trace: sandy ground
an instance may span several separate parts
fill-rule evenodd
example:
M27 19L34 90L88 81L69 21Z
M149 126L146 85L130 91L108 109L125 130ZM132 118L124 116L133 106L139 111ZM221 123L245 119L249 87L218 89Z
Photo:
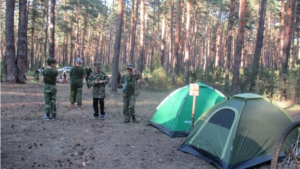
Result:
M140 123L135 123L123 124L122 105L123 107L121 90L116 94L110 92L110 88L107 88L107 97L105 101L106 120L93 119L93 115L91 89L83 86L83 105L81 110L69 108L69 84L57 84L57 121L46 121L41 118L44 114L43 107L44 107L43 84L39 82L34 82L30 77L25 85L17 84L1 83L1 169L9 169L13 168L18 169L32 168L55 169L77 169L81 168L94 169L113 169L117 168L126 169L144 169L148 168L155 169L189 169L198 168L209 169L216 168L204 161L191 155L176 150L183 138L171 138L161 132L155 128L147 125L150 119L153 115L157 106L169 93L165 92L156 93L142 90L136 105L136 111L137 117ZM289 103L281 104L291 114L294 119L300 120L300 106ZM258 168L269 168L267 164Z

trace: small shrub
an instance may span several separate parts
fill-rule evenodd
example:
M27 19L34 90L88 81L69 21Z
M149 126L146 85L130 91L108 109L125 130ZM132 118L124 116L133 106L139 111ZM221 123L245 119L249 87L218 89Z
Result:
M278 75L278 71L271 70L267 69L259 69L258 76L255 82L254 92L258 94L259 94L276 99L276 94L275 96L276 91L278 88L278 81L279 77Z
M299 96L300 90L300 79L299 75L300 73L300 69L298 68L299 69L295 69L289 70L289 74L287 78L288 80L287 89L287 93L288 99L292 99L290 100L294 101L300 98L300 94Z
M153 91L163 91L170 90L173 88L172 77L171 75L168 75L162 67L161 67L151 72L153 73L145 71L143 74L144 78L143 76L144 81L143 82L143 86L147 89Z

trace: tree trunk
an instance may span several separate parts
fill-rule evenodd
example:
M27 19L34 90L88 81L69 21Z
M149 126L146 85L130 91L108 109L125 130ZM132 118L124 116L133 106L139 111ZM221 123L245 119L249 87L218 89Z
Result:
M35 70L36 66L35 65L35 58L34 41L35 29L35 25L36 13L35 15L36 9L36 0L33 0L32 5L32 11L33 15L32 13L31 24L31 49L30 56L31 54L30 59L31 60L30 69L31 71Z
M186 30L185 47L185 51L184 55L185 54L184 58L185 68L185 85L188 85L189 83L189 52L190 44L189 46L190 34L190 20L191 6L191 2L192 4L191 0L188 0L187 5L187 13L186 26Z
M45 31L44 29L45 34L44 45L42 59L43 67L45 64L46 59L49 55L50 54L46 51L48 50L47 48L49 40L48 38L49 34L48 32L49 28L49 15L48 17L49 9L49 0L45 0L45 8L44 13L43 15L45 19L46 17L46 22L44 23L45 27Z
M76 11L77 18L76 33L76 40L75 47L74 62L71 64L74 64L76 58L80 57L81 52L80 51L80 30L79 25L80 21L81 9L80 0L78 0L77 5L78 11Z
M280 26L280 43L279 52L280 62L282 61L283 49L284 44L285 32L284 27L285 29L285 20L284 22L285 18L285 0L282 0L281 7L281 11ZM280 66L282 66L281 63L280 64L279 62Z
M297 8L299 5L299 1L295 0L293 7L294 7L293 12L292 22L291 31L291 54L289 68L290 69L294 68L295 66L296 52L295 54L296 48L296 44L294 42L296 29L297 19Z
M124 28L124 38L123 43L124 41L123 46L123 56L122 67L125 67L126 66L127 54L127 39L128 29L125 28L127 28L126 25L127 17L126 12L127 14L127 7L128 9L127 4L127 3L125 0L126 5L125 3L125 9L126 9L124 13L124 24L123 22Z
M234 62L233 69L232 88L232 92L231 94L233 95L238 93L239 77L239 70L241 61L241 57L244 38L245 22L246 16L247 0L240 0L240 10L238 26L238 30L237 39L235 45Z
M0 33L0 55L3 60L3 58L2 56L4 56L3 51L4 46L3 43L3 39L2 41L3 36L2 35L4 34ZM2 17L3 11L2 13L2 8L0 8L0 32L2 32ZM2 66L5 66L5 64L3 65L3 63L2 65L3 61L2 59L1 65ZM0 0L0 4L2 5L2 0Z
M153 4L153 8L154 14L153 12L152 27L152 32L151 45L152 43L151 48L151 52L149 60L151 61L149 61L150 63L150 71L152 72L154 69L153 61L155 48L156 47L155 44L155 36L156 38L155 34L156 20L156 3Z
M204 64L203 62L203 67L204 71L206 71L207 65L207 60L208 56L207 53L208 49L207 47L209 43L206 41L210 41L208 40L207 39L208 29L209 21L208 21L211 8L210 10L210 0L207 0L206 3L206 10L207 10L205 18L205 28L203 38L203 49L202 54L203 60Z
M255 81L258 74L259 66L259 62L261 54L262 46L263 46L264 30L265 16L266 14L267 0L263 0L262 2L261 0L261 8L259 14L260 17L259 22L257 33L256 43L255 50L254 58L252 66L252 74L250 80L250 84L249 91L252 92L255 85Z
M163 7L162 26L161 31L162 29L161 36L161 48L160 51L161 49L160 61L162 67L164 65L165 51L166 42L165 38L166 26L166 1L163 2Z
M112 33L112 21L110 21L110 25L109 38L108 46L107 59L107 64L109 65L107 65L109 69L110 63L110 55L111 51L110 53L111 47L111 41L112 37L111 39ZM112 5L112 17L114 14L114 6L113 8L114 4L114 0L113 0Z
M286 21L284 30L285 34L283 41L284 46L283 44L282 62L282 74L287 74L289 56L290 56L291 39L291 35L292 17L292 13L293 15L292 9L293 11L292 7L294 0L287 0L287 4L286 13L285 18L286 16Z
M173 57L172 53L173 51L173 23L174 7L174 0L171 0L170 19L170 28L169 43L169 56L167 57L165 70L167 71L165 72L170 72L170 63L172 63Z
M192 63L192 68L193 74L196 68L196 63L198 44L197 40L199 35L198 34L198 28L199 22L198 24L200 17L200 8L199 10L198 5L196 5L195 16L194 28L193 43L193 54L192 58L193 56Z
M288 64L289 57L290 57L291 39L292 20L293 11L292 7L293 9L294 0L287 0L287 3L285 19L286 20L285 25L284 31L285 33L283 41L282 57L281 64L282 64L281 69L281 79L283 99L287 99L287 91L286 93L287 87L286 88L287 82Z
M54 38L55 32L55 10L56 0L51 0L50 9L50 20L49 29L50 27L49 34L49 56L50 58L54 58L55 54L55 36Z
M145 51L144 42L144 38L145 22L145 0L141 0L141 4L140 19L140 47L138 63L138 71L142 74L143 69L144 65L144 55ZM138 86L140 88L141 88L141 84L139 81Z
M82 38L81 49L81 53L80 57L85 61L86 59L84 54L85 50L84 51L85 45L84 47L85 43L85 38L87 30L87 21L88 23L87 18L87 12L86 10L84 17L84 25Z
M74 52L74 48L73 37L72 39L73 35L73 29L74 31L73 26L73 21L71 18L70 29L70 59L68 63L70 65L74 64L73 63L73 59L74 60L73 58L74 54L73 56ZM73 17L73 10L72 8L71 16Z
M138 9L139 1L141 0L136 0L136 7L135 12L136 10L136 14L134 17L134 0L132 0L132 8L131 19L131 23L130 40L130 50L129 59L129 63L133 63L134 53L135 42L136 30L137 21L138 13Z
M173 67L173 76L172 74L173 83L175 83L175 75L178 75L179 71L179 67L178 62L179 58L180 42L181 23L182 12L181 5L181 0L177 0L177 13L176 24L175 41L174 50Z
M296 53L298 57L297 58L299 62L300 58L300 29L299 29L297 29L297 42L296 49L297 47ZM298 28L300 27L300 22L298 18L296 26L297 24L298 26ZM298 12L298 17L300 14L300 12Z
M221 46L220 44L222 43L221 34L221 26L219 26L223 23L221 23L222 9L223 5L222 4L222 0L220 0L220 7L218 19L217 28L217 32L216 47L216 52L215 63L215 67L216 67L220 66L221 62L221 55L220 50L221 52Z
M116 32L116 38L114 48L113 68L113 71L111 85L111 89L114 93L115 92L117 91L118 83L118 74L119 70L118 69L119 61L119 57L121 41L122 28L123 20L123 0L118 0L118 18Z
M18 34L17 61L16 59L17 65L17 74L16 81L23 84L25 83L25 80L24 76L26 71L27 63L27 55L28 51L27 46L27 27L28 23L27 0L19 0L19 19Z
M228 20L227 31L227 43L226 41L227 47L227 54L225 62L226 67L225 70L225 86L228 93L229 85L229 75L231 59L232 41L232 30L234 19L235 2L237 2L234 0L230 0L230 12Z
M15 61L15 52L14 33L14 15L15 5L15 1L11 0L6 2L6 23L5 27L6 31L5 36L6 34L6 48L5 59L6 81L14 83L16 82L17 69Z

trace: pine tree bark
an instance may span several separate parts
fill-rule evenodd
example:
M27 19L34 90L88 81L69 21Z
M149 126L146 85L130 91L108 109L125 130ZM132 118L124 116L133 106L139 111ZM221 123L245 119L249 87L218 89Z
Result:
M230 94L234 95L238 93L239 77L239 70L241 61L241 57L244 38L245 22L246 18L247 0L240 0L240 7L238 29L237 39L235 45L234 61L233 68L232 88L232 93Z
M2 37L3 38L1 33L0 34L0 56L4 56L3 52L3 48L4 48ZM2 8L0 8L0 32L3 32L2 31L2 16L3 12L2 14ZM2 0L0 0L0 4L2 4ZM1 66L3 66L3 63L2 65L3 62L1 62Z
M221 46L220 44L222 43L221 34L221 23L222 25L221 21L222 7L223 7L222 2L222 0L220 0L220 8L218 17L217 30L216 48L215 66L215 67L219 67L221 64L221 55L220 50L221 52Z
M123 22L124 28L123 27L124 31L123 47L123 54L122 63L122 67L125 67L126 66L127 54L127 38L128 30L126 26L127 17L126 12L127 14L127 7L128 9L127 4L127 3L125 0L125 9L126 9L124 13L124 24Z
M19 16L18 35L18 39L17 61L16 59L17 65L17 73L16 82L24 84L25 82L25 78L24 78L27 66L27 55L28 51L27 46L27 33L28 17L27 0L19 0Z
M234 0L230 0L230 12L228 20L227 29L227 42L226 40L227 48L227 54L225 62L226 67L225 70L225 86L228 91L229 87L229 75L231 60L232 41L232 31L234 19L234 15L235 5L236 1Z
M17 69L15 61L15 53L14 34L14 15L15 5L15 1L11 0L6 2L6 26L5 24L6 33L5 31L6 39L5 37L6 43L6 48L5 59L6 81L9 82L15 83L16 81Z
M296 44L294 43L295 33L297 21L297 8L299 5L299 1L295 0L293 7L294 7L293 12L292 22L291 31L291 55L290 60L289 69L291 69L295 67L295 61L296 57L293 57L297 54L295 54L296 48Z
M207 47L209 43L208 42L208 38L207 40L208 34L209 16L211 10L210 7L210 1L208 1L210 0L206 1L206 9L205 22L204 36L203 39L203 49L202 53L203 61L203 67L204 71L206 71L207 65L208 53L207 55L208 51L208 47Z
M188 85L189 83L189 64L190 66L189 62L190 58L189 60L189 51L190 47L189 43L190 37L190 24L191 6L192 4L191 0L188 0L187 5L187 14L186 18L187 16L186 23L186 32L184 52L185 56L184 55L185 71L185 85Z
M145 22L145 0L141 0L141 4L140 19L140 47L138 63L138 71L142 74L143 69L144 65L144 57L145 51L144 42L144 38ZM141 84L139 80L138 87L141 88Z
M267 4L267 0L262 0L261 3L260 7L261 7L259 14L260 17L259 22L257 33L256 43L255 50L254 58L252 66L252 72L250 80L250 84L249 91L252 92L255 85L255 81L258 74L259 67L259 63L261 56L263 43L264 35L264 27L266 11Z
M172 77L174 84L175 82L175 75L178 75L179 71L179 67L178 62L179 58L180 42L181 23L182 12L181 5L181 0L177 0L177 11L176 26L175 39L174 50L173 67L173 73Z
M164 65L165 55L165 50L166 42L165 38L166 28L166 1L164 1L163 4L163 9L162 20L161 25L162 23L161 31L162 29L161 36L161 46L160 51L161 49L160 62L162 67Z
M170 28L169 43L169 55L166 60L166 64L165 68L166 72L168 72L169 74L170 70L170 64L172 63L173 59L173 52L172 54L173 50L173 24L174 8L174 0L171 0L170 15Z
M36 11L36 0L33 0L32 3L32 11L33 15L32 13L31 24L31 45L30 49L31 47L30 58L31 63L30 66L30 70L34 71L36 67L35 64L35 59L36 61L35 55L34 42L35 30L36 14L35 15Z
M114 51L113 66L113 70L111 84L111 91L115 92L117 91L118 83L118 74L119 70L118 69L119 61L119 57L121 41L122 28L123 20L123 0L118 0L118 12L116 34L116 38L114 46Z
M71 18L70 29L70 58L68 64L71 65L72 65L74 61L72 60L74 60L73 58L74 54L73 56L74 52L74 44L72 36L73 38L73 29L74 31L73 24L74 26L73 21ZM73 9L70 10L72 11L71 13L72 19L73 17Z
M51 0L50 7L50 16L49 33L49 56L50 58L54 58L55 56L55 36L54 38L55 34L55 10L56 0Z
M45 32L44 46L43 51L42 58L43 56L42 61L44 67L46 59L49 55L48 51L47 53L48 48L47 48L49 40L48 38L49 34L48 32L49 28L49 23L48 25L49 19L49 15L48 17L49 9L49 0L45 0L45 8L43 16L44 16L45 20L44 24L45 26L44 32Z
M135 43L136 29L138 13L138 9L139 3L140 0L136 0L136 4L135 15L134 14L134 0L132 0L132 8L131 19L131 23L130 40L130 50L129 59L129 63L133 63Z
M193 56L192 56L193 58L191 64L192 62L192 71L194 72L196 68L196 60L198 48L198 44L197 40L199 36L198 33L198 29L200 14L199 16L200 12L200 8L199 10L198 5L196 5L195 16L194 28L193 43Z
M84 18L84 26L82 36L81 51L81 55L79 56L83 59L84 63L86 62L85 53L85 38L87 30L87 21L88 23L87 18L87 11L85 11Z
M111 41L112 37L111 39L112 35L112 22L111 20L110 25L109 38L108 47L108 51L106 56L107 58L107 62L108 66L107 64L108 68L110 65L110 59L111 53L110 55L111 51ZM112 17L114 14L114 6L113 8L114 4L114 0L113 0L112 5Z
M288 65L288 61L290 56L291 40L292 21L293 10L294 0L287 0L286 12L285 19L286 20L285 25L284 32L285 35L283 41L282 55L281 66L281 79L282 93L283 99L287 99L287 83Z
M156 32L155 34L156 20L156 15L159 15L157 14L156 13L156 3L153 4L153 8L154 14L153 12L152 27L152 34L151 45L152 43L151 48L151 52L149 60L150 60L149 62L150 66L149 66L150 68L151 73L154 69L153 61L155 48L156 47L155 44L156 44L155 41L156 35L155 37Z
M283 49L284 44L285 32L284 27L285 29L285 0L282 0L281 7L281 11L280 26L280 40L279 55L278 53L280 60L279 58L280 64L279 62L280 66L282 66L281 61L282 61Z

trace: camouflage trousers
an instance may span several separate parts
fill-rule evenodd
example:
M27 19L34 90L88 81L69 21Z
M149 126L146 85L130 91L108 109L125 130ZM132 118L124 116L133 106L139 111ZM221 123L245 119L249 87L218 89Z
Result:
M72 87L71 85L70 98L70 103L73 104L76 102L77 102L77 106L81 106L82 104L82 87Z
M44 95L45 103L44 110L46 114L47 115L49 116L50 114L55 117L56 115L56 95L57 91L55 86L51 87L53 89L49 90L49 86L48 85L48 89L44 89Z
M136 96L135 98L134 94L129 95L131 96L124 96L123 101L123 113L125 120L123 121L128 122L130 121L130 117L134 117L135 115L135 110Z

